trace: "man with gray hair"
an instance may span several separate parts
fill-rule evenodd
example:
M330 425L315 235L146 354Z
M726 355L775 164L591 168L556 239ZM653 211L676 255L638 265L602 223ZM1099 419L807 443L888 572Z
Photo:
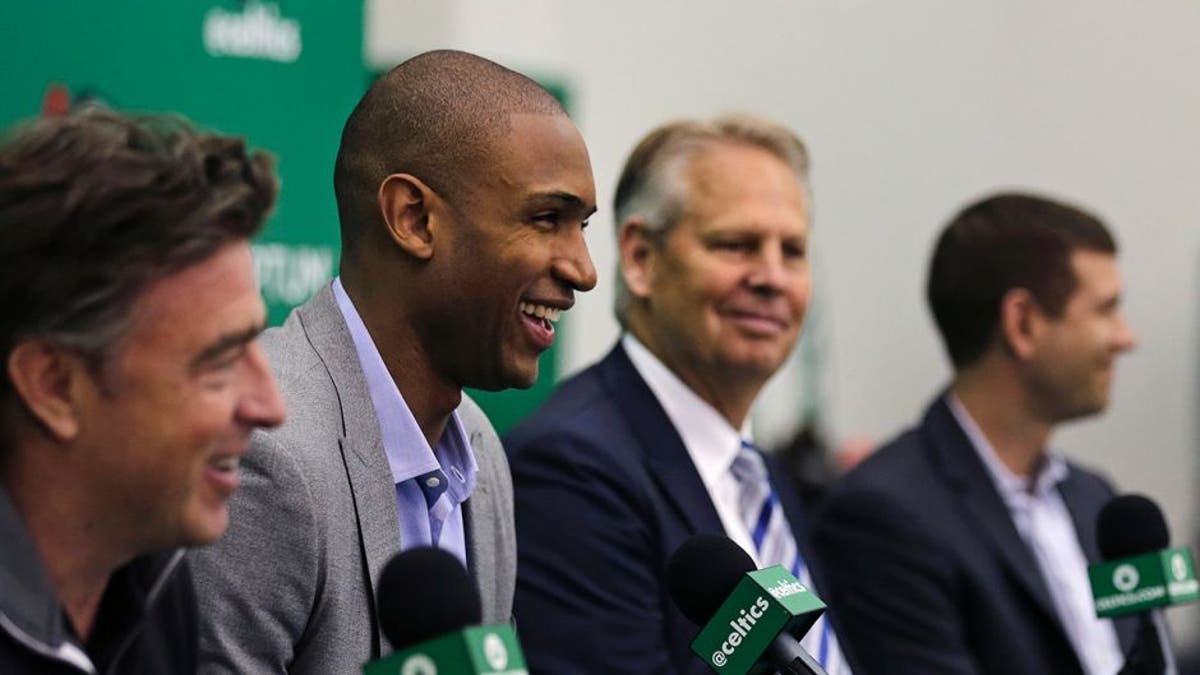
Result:
M690 535L722 533L740 544L762 567L781 563L808 584L820 587L820 569L807 544L802 509L791 485L753 445L748 412L764 384L785 362L798 338L809 297L808 243L810 219L807 151L798 137L778 124L747 116L728 116L709 121L677 121L653 131L632 151L619 181L614 204L620 256L620 273L616 313L625 333L605 359L564 383L542 408L507 438L514 481L518 530L519 568L515 614L532 671L554 675L594 673L680 674L709 672L688 647L698 630L668 600L666 570L669 557ZM851 672L831 625L823 619L807 635L802 644L834 675Z

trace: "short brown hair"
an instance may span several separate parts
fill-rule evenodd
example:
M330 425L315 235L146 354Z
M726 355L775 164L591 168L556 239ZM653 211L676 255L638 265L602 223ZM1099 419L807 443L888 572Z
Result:
M38 119L17 129L0 146L0 321L0 352L5 358L21 340L40 338L77 349L99 369L113 344L124 334L133 305L147 286L211 256L225 244L257 235L277 195L272 157L262 152L248 153L242 139L197 131L180 117L134 117L94 108L63 116ZM7 394L11 385L7 376L0 378L0 394Z
M961 369L983 356L998 330L1000 306L1003 296L1014 288L1025 288L1048 315L1059 316L1078 284L1071 262L1071 254L1080 249L1116 255L1117 244L1100 218L1074 206L1031 194L999 193L967 206L951 220L938 239L930 266L927 289L928 303L955 369Z

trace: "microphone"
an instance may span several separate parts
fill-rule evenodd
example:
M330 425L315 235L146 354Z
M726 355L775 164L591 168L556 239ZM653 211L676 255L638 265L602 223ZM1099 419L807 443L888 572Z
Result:
M1158 608L1200 600L1200 589L1191 552L1185 548L1169 548L1169 531L1162 513L1156 503L1145 496L1130 494L1114 497L1101 509L1097 521L1097 540L1104 563L1089 566L1089 575L1097 616L1103 619L1138 614L1139 626L1137 638L1119 675L1174 672L1166 666L1172 660L1164 623Z
M673 601L685 616L702 628L690 647L714 671L723 675L768 675L777 671L789 675L828 675L821 665L800 647L796 636L803 636L824 612L825 604L780 565L757 571L752 560L741 547L725 536L701 533L690 538L672 556L667 565L668 589Z
M424 547L400 552L387 562L380 575L377 597L378 614L382 631L394 650L392 654L363 665L363 675L433 675L449 673L467 675L527 675L524 659L512 627L507 624L481 626L481 604L477 587L455 555L440 549Z

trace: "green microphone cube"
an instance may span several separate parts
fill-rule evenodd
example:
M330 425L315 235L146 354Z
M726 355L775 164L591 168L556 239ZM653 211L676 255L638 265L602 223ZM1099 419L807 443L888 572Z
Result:
M717 673L733 675L764 675L774 670L764 663L756 663L777 636L786 631L794 635L804 635L816 622L825 611L825 604L783 567L778 565L748 573L738 584L692 643L692 650Z
M1122 616L1164 606L1193 602L1200 598L1200 584L1197 580L1194 561L1190 549L1174 548L1089 566L1089 575L1098 618L1108 618Z
M524 658L512 627L505 624L467 628L392 654L364 665L363 675L528 675Z

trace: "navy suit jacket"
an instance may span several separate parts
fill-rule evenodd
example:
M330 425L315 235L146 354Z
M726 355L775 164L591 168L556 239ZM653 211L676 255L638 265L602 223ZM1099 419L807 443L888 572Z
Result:
M1034 557L1019 534L987 470L942 396L930 406L921 424L886 445L837 485L822 511L815 534L832 582L827 600L841 612L843 642L849 642L859 659L857 675L1072 675L1084 672L1054 610L1049 592ZM1102 477L1070 464L1069 476L1058 486L1089 562L1100 561L1095 532L1097 514L1114 492ZM1124 650L1133 642L1133 620L1121 620L1116 627Z
M558 675L679 675L711 672L688 648L699 629L675 608L668 594L665 569L670 556L687 538L698 533L725 533L718 515L682 440L660 404L619 345L600 362L563 383L547 402L504 440L513 474L518 544L518 578L514 612L523 649L532 673ZM799 545L820 588L820 567L808 551L804 516L795 493L768 460L768 466Z

